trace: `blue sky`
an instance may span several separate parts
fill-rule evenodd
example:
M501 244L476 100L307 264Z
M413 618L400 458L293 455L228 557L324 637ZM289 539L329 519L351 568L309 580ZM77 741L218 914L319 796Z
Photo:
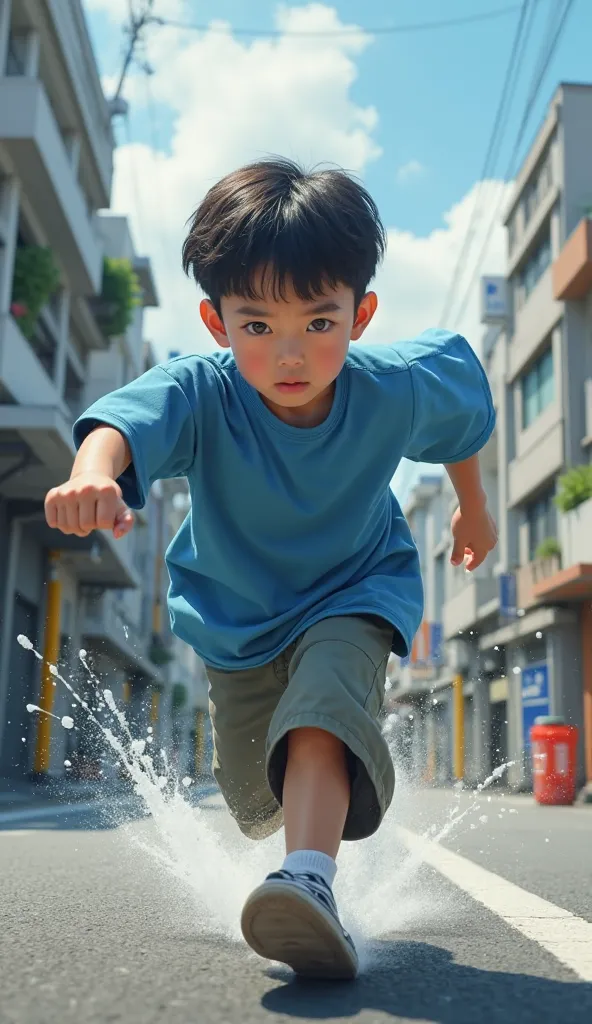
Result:
M369 165L364 178L379 204L386 222L422 235L441 222L443 212L461 199L479 177L518 16L519 3L514 10L494 20L441 29L376 37L357 62L359 76L352 87L352 96L361 106L374 105L380 117L375 135L383 154ZM423 22L464 16L513 6L508 0L399 0L387 3L383 0L339 0L328 5L336 9L343 22L368 27ZM576 0L560 45L538 99L527 136L530 141L558 80L592 81L590 45L592 38L592 2ZM185 0L183 20L200 24L224 20L234 26L265 30L273 29L278 4L267 0L252 0L247 7L243 0ZM538 0L536 23L525 68L516 96L497 171L504 173L523 108L526 88L546 23L549 7L558 0ZM114 74L121 65L122 38L113 20L99 10L89 10L89 21L101 71ZM148 119L138 114L133 117L135 138L151 141ZM170 111L160 107L158 116L161 145L166 145L171 119ZM398 181L397 170L415 161L426 170Z
M147 330L161 359L171 350L209 351L212 343L198 317L198 296L182 274L178 260L185 222L210 183L226 171L263 153L280 152L308 163L325 160L341 163L361 175L377 201L390 236L387 260L376 281L380 309L366 337L373 342L412 335L437 323L469 220L521 6L490 21L391 35L371 34L372 28L457 18L512 7L511 0L376 0L278 4L268 0L155 0L154 13L203 26L227 21L229 32L185 32L153 27L147 36L146 56L155 72L150 79L135 66L123 91L130 104L128 128L118 123L113 208L129 215L137 249L151 256L162 306L147 317ZM489 221L500 207L504 178L550 13L561 0L535 0L533 30L515 91L499 159L482 191L482 213L460 293L469 287L471 299L464 315L451 310L450 328L462 331L479 349L478 275L473 266ZM576 0L530 119L522 151L530 144L559 81L591 81L592 0ZM121 69L128 0L83 0L107 94ZM338 32L315 40L245 38L232 32L237 29ZM505 233L497 225L481 272L502 273L505 265ZM343 28L353 25L367 31L343 36Z

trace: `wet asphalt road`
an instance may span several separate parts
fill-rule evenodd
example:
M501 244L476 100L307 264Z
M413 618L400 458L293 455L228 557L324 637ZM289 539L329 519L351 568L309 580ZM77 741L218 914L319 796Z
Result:
M440 1024L547 1024L589 1024L592 1020L592 983L579 979L551 955L429 867L419 865L408 888L401 886L402 853L391 829L379 847L358 848L348 876L348 907L354 902L358 883L360 905L366 920L365 969L355 984L306 983L295 980L290 972L259 960L243 946L230 922L241 910L235 875L257 872L242 847L232 847L229 858L219 852L234 842L234 827L216 798L208 798L199 813L211 839L196 839L186 821L169 823L173 845L183 849L190 881L177 880L137 843L153 843L153 822L139 817L120 828L96 810L66 815L49 810L45 817L0 820L0 1021L22 1024L98 1024L104 1022L192 1024L273 1024L286 1021L433 1022ZM592 809L536 809L527 799L495 796L487 807L488 825L471 828L485 810L472 811L444 845L592 923ZM420 832L430 823L442 824L473 799L431 790L409 801L402 811L405 825ZM217 899L224 903L223 922L215 921ZM379 891L371 889L377 871L382 876ZM202 872L200 855L209 868Z

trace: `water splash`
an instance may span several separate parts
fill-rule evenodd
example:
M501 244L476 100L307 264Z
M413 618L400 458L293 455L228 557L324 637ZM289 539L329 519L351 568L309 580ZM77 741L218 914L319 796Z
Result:
M118 706L111 690L103 686L88 664L87 652L81 649L78 656L96 690L92 707L52 665L50 671L68 690L74 702L103 735L115 758L127 774L150 819L147 825L129 824L129 814L122 808L118 817L125 837L135 850L148 855L167 877L178 882L179 914L190 896L194 909L192 920L196 934L217 934L231 941L242 942L239 925L240 911L246 898L268 872L280 866L284 855L282 833L255 844L244 837L226 813L212 814L207 807L196 807L191 803L192 779L188 776L179 779L161 748L158 768L151 753L152 728L145 737L134 736L125 715ZM454 917L458 912L450 897L444 898L437 879L426 881L421 856L407 847L398 826L417 819L418 787L408 760L398 751L397 728L403 719L395 712L386 718L383 730L394 759L398 778L395 798L379 831L371 839L342 845L335 891L344 923L357 942L362 969L375 959L371 941L390 933L404 934L426 923ZM466 809L460 810L461 790L455 794L457 802L443 825L431 823L421 834L437 842L451 836L472 813L481 826L487 824L487 816L477 817L481 793L504 773L511 762L498 767L472 794L472 801ZM20 635L17 642L43 660L27 637ZM96 716L100 710L109 718L106 725ZM42 711L38 706L28 705L28 710Z

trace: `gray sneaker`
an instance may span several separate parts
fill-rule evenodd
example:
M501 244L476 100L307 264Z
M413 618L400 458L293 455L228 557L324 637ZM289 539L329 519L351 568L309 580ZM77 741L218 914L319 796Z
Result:
M266 880L250 895L243 909L241 921L243 936L251 948L264 958L285 963L301 976L334 979L354 979L358 971L358 958L353 941L341 924L332 890L321 876L311 873L297 873L281 870L267 876Z

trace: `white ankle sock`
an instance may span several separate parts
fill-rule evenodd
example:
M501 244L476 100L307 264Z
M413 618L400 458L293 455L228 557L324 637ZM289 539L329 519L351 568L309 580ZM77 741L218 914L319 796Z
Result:
M287 855L281 869L295 873L313 873L322 877L329 887L332 887L337 870L337 866L335 860L322 852L310 850L298 850Z

